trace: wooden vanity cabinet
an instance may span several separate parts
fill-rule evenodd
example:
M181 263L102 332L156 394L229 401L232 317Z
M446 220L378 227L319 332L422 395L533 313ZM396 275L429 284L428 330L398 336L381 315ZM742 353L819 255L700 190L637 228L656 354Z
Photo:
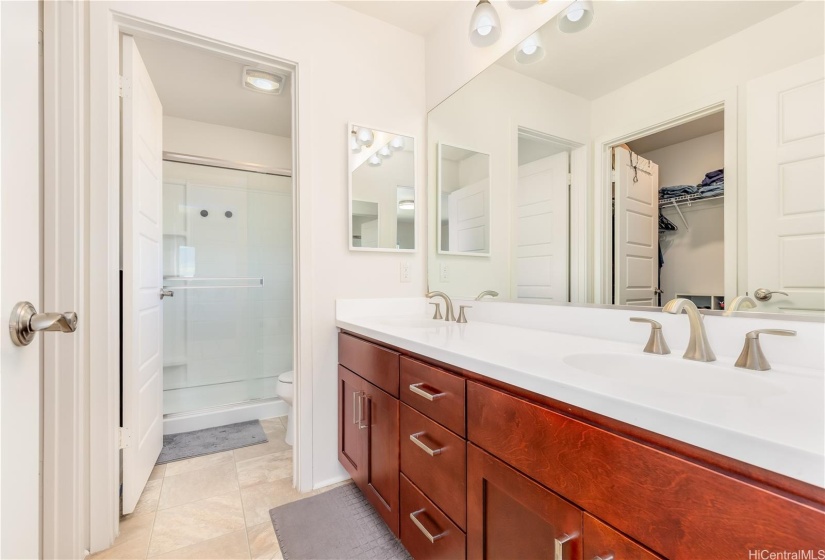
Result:
M709 559L747 559L751 551L818 551L825 546L825 491L728 458L714 459L713 454L684 455L691 446L662 436L652 442L638 439L639 429L584 411L580 416L561 403L467 372L457 374L344 333L339 336L339 460L416 560L436 558L504 559L603 560ZM785 489L803 485L804 493L792 494ZM782 486L767 485L769 479Z
M339 461L351 475L353 480L395 535L399 536L399 401L397 397L399 370L399 354L342 333L339 337L338 403L339 444L338 449ZM396 396L391 395L371 381L375 381L384 387L395 388ZM350 370L345 364L355 367L357 371ZM347 349L343 354L341 348Z

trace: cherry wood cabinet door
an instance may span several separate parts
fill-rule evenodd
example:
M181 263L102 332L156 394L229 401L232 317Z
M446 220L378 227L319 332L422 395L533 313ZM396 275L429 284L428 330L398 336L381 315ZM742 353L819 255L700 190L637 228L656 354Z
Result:
M367 428L363 431L367 434L364 441L366 460L366 486L361 488L368 500L379 513L395 535L399 536L399 479L400 473L399 450L399 400L388 394L370 383L364 382L364 400Z
M348 472L356 484L363 489L366 484L366 473L365 444L367 423L364 405L364 391L365 381L342 366L338 366L338 457L340 462Z
M582 560L582 512L571 504L472 444L468 444L468 480L467 557L472 559L569 560Z
M583 522L583 556L585 560L603 559L624 560L662 560L659 556L649 551L622 534L616 531L585 512Z

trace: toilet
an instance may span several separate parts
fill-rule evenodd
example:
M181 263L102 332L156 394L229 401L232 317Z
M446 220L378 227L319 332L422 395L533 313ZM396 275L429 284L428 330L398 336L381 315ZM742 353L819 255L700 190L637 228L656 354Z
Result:
M293 403L293 372L289 371L279 375L277 383L277 394L283 401L289 405L285 442L292 447L294 440Z

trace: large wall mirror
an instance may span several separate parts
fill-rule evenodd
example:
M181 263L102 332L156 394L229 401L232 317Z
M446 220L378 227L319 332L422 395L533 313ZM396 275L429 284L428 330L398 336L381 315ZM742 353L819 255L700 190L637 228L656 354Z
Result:
M437 187L439 224L437 229L439 253L478 256L489 256L490 210L489 206L490 180L489 155L473 150L441 143L438 146L438 178Z
M349 171L350 249L365 251L393 251L410 252L415 250L416 210L415 141L412 137L358 125L350 125L348 133L349 157Z
M751 1L594 2L590 25L571 33L556 17L430 112L428 120L429 215L428 288L467 298L494 289L502 300L658 307L676 296L691 299L700 308L730 312L735 297L747 295L754 300L739 300L738 311L825 315L825 4L817 2ZM453 149L465 145L488 157L487 250L462 252L451 245L450 188L460 193L462 182L448 188L444 171L468 155Z

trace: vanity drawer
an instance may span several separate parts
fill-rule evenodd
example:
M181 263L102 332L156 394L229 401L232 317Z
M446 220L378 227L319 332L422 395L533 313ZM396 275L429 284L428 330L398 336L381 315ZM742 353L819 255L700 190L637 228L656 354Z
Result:
M402 357L400 363L400 399L415 409L461 436L465 436L465 384L464 379L440 369L406 357Z
M593 517L585 513L583 517L583 553L582 557L586 560L599 558L604 559L611 558L615 560L661 560L661 558Z
M402 403L400 417L400 441L401 471L413 482L455 522L462 530L466 525L466 442L448 430L406 405Z
M804 550L821 548L825 514L821 508L804 504L674 455L669 454L478 383L467 382L467 427L469 440L661 555L676 558L744 558L749 550Z
M338 340L338 347L339 363L348 369L395 397L399 397L399 360L400 354L344 333L339 333Z
M401 478L400 537L404 546L416 560L435 559L454 560L466 558L466 538L464 533L431 501L402 474Z

